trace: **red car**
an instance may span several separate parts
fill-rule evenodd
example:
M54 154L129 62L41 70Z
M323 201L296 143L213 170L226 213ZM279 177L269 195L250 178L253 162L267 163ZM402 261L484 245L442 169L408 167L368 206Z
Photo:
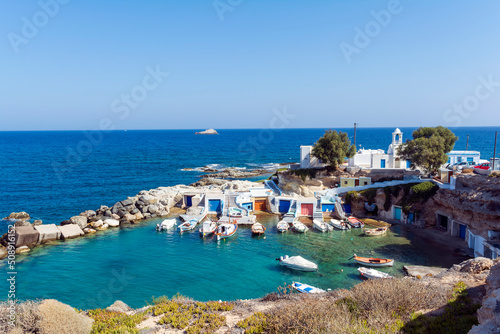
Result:
M491 169L490 168L490 164L488 161L487 163L483 163L474 167L475 168L487 170Z

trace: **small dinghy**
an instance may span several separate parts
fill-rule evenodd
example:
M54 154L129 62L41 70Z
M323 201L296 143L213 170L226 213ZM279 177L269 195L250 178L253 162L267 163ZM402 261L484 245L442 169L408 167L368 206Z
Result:
M358 270L361 276L365 277L369 279L384 278L394 278L394 277L386 273L373 269L369 268L359 267Z
M377 236L382 235L386 233L388 228L386 227L378 227L380 228L369 229L365 229L363 230L365 235L370 236Z
M229 210L229 217L234 217L238 218L242 217L243 213L243 210L238 208L232 207L230 207Z
M392 266L394 265L394 261L393 259L389 259L371 258L360 257L355 254L354 255L354 256L350 258L353 259L358 263L364 265L376 267Z
M264 234L266 229L261 223L260 223L257 222L252 225L251 230L253 234L260 235Z
M179 226L180 233L187 231L192 230L194 229L198 222L196 219L192 219L180 225Z
M218 226L216 231L215 234L217 236L217 240L228 238L236 234L237 228L238 230L238 225L235 223L223 223Z
M343 221L336 219L330 219L330 225L337 229L342 230L350 230L350 225Z
M176 226L176 220L175 218L173 219L166 219L161 222L161 223L156 225L156 230L159 231L167 230Z
M316 219L314 219L313 222L313 227L319 231L322 232L329 232L333 231L333 227L326 223L326 222Z
M205 221L202 226L199 230L200 236L207 236L215 232L217 228L217 224L214 222L210 220L206 221Z
M322 293L326 292L326 291L307 284L297 282L293 282L292 285L292 287L296 290L301 293Z
M280 263L280 265L291 269L303 271L314 271L318 270L318 266L314 263L303 258L304 257L298 256L294 256L290 257L287 255L283 256L282 256L278 259Z
M349 216L351 217L348 217L348 223L354 228L360 228L364 227L364 223L357 218L353 216Z
M277 227L278 232L283 233L289 230L289 224L283 220L282 220L278 222Z
M298 220L296 220L292 222L292 226L293 230L300 233L304 233L308 231L309 229L307 226Z

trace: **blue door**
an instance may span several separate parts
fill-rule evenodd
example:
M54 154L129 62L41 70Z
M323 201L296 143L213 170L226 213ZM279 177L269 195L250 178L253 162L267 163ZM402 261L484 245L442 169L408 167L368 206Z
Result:
M287 213L289 211L290 205L291 204L290 200L280 200L279 205L279 211L282 213Z
M459 237L464 240L465 240L466 234L466 229L467 229L466 225L459 224Z
M381 168L386 168L386 160L385 159L381 159Z
M322 204L322 212L333 212L335 207L335 204Z
M411 163L408 159L406 162L406 168L409 169L411 168Z
M398 207L394 207L394 219L399 220L401 220L401 208Z
M343 205L344 211L346 214L350 214L351 212L351 204L345 204Z
M408 224L414 224L414 213L410 213L412 212L408 213L407 220Z
M216 200L210 199L209 202L209 211L212 212L221 212L221 200Z
M186 206L187 206L191 207L192 205L192 196L186 196Z

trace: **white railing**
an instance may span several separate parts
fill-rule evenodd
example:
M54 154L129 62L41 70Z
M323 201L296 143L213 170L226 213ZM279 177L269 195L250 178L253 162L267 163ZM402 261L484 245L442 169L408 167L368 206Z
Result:
M353 190L358 191L375 188L379 188L404 184L425 182L431 180L421 179L416 179L414 180L397 180L381 182L377 182L370 185L353 187L341 187L337 188L329 189L325 191L324 196L333 196L345 193ZM318 194L321 192L317 192Z

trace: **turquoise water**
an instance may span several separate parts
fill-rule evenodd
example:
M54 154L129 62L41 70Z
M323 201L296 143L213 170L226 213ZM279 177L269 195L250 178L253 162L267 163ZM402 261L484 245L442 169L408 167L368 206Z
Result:
M412 233L395 226L384 237L364 237L360 229L322 234L312 230L305 234L286 233L279 235L276 231L277 216L265 215L257 217L267 228L265 236L253 237L249 227L240 227L235 237L218 242L212 237L200 238L198 230L180 235L177 230L156 232L154 227L160 220L152 220L139 225L105 231L99 235L56 243L52 245L35 248L29 256L18 256L17 292L20 299L45 298L54 298L78 308L86 309L107 306L119 299L134 307L141 307L153 296L181 294L200 300L227 300L257 298L274 291L286 282L299 281L325 289L348 288L361 281L356 269L357 265L348 260L355 251L358 255L388 257L396 259L395 267L381 269L393 275L402 275L401 267L406 264L449 266L455 261L451 256L434 256L439 251L436 246L416 238ZM279 266L275 258L285 254L302 256L318 264L320 271L312 273L298 272ZM8 288L2 281L0 288Z

